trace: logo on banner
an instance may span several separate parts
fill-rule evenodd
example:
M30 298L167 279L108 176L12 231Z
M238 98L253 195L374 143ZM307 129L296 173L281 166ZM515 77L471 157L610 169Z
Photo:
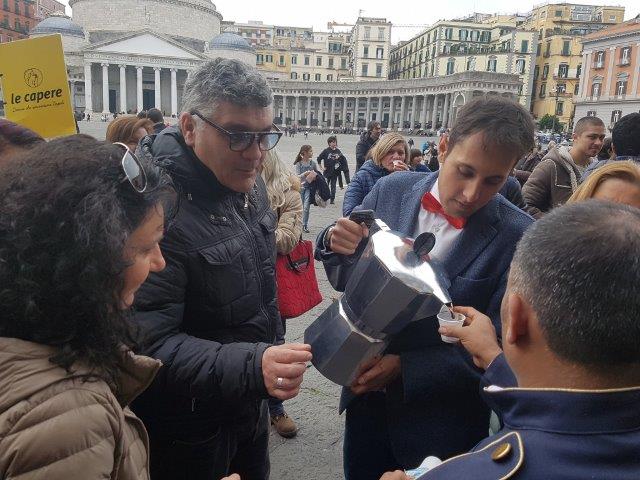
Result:
M28 68L24 73L24 78L26 85L32 88L37 88L42 84L43 80L43 74L39 69L35 68Z

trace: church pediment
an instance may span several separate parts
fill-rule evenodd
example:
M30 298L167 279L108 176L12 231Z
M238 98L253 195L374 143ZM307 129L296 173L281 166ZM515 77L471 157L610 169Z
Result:
M92 46L86 50L92 52L125 54L127 55L154 56L166 58L175 58L193 60L199 60L205 57L187 47L184 47L172 40L162 38L152 33L144 32L116 40Z

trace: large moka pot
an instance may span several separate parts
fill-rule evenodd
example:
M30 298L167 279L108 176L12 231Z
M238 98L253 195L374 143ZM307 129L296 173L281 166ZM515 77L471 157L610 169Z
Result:
M402 237L388 228L381 220L377 219L373 225L367 245L351 272L342 296L329 307L306 329L304 339L312 348L314 366L327 378L340 385L347 386L355 380L360 365L385 350L394 336L411 322L436 315L444 304L452 303L448 291L450 283L439 264L430 260L420 248L426 242Z

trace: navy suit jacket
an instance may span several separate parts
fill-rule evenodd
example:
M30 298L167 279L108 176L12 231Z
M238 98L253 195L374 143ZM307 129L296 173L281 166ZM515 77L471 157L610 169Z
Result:
M390 344L387 353L400 354L402 375L386 388L386 412L380 413L387 416L391 442L395 456L406 468L415 467L429 454L445 458L469 450L489 432L489 411L480 398L479 385L482 372L475 367L464 349L441 341L435 316L409 325ZM505 290L509 266L518 241L533 219L497 193L487 204L469 218L463 231L443 260L443 267L451 282L449 292L454 305L470 306L489 315L500 336L500 306ZM370 209L392 229L407 237L412 237L417 223L423 194L431 189L439 173L397 172L378 181L357 209ZM318 238L316 258L323 261L328 269L341 262L341 256L323 249L326 228ZM344 389L341 401L341 412L354 399L349 389Z

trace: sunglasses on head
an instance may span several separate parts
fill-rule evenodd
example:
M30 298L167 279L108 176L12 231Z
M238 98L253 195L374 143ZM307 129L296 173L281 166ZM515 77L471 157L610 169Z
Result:
M137 157L126 144L119 142L114 142L114 144L121 146L126 150L121 161L121 165L127 179L133 188L140 193L144 193L147 189L148 183L146 173L140 161Z
M242 152L248 149L257 141L260 151L267 151L273 149L278 143L283 133L274 123L271 128L275 128L275 131L261 132L230 132L206 118L202 114L197 111L192 111L191 114L196 116L215 129L228 137L230 150L237 152Z

